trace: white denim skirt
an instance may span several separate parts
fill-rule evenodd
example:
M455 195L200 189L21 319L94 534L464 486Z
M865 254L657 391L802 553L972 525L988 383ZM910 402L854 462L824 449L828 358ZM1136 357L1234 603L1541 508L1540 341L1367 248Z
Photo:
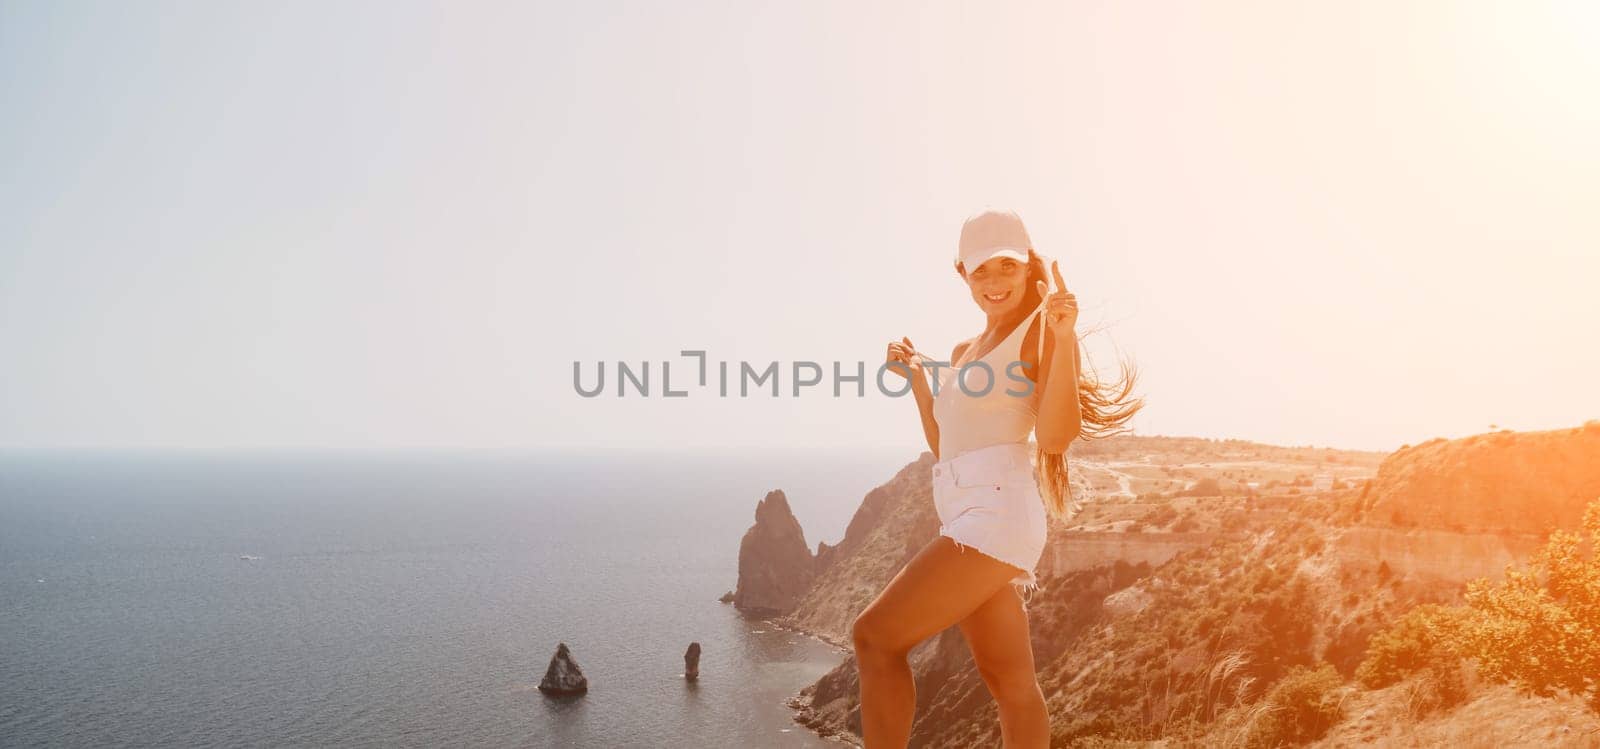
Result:
M1010 581L1020 587L1025 599L1040 587L1035 571L1045 546L1048 526L1047 515L1034 476L1027 443L1004 443L971 450L935 464L932 469L932 486L936 512L941 524L939 534L953 539L963 551L968 547L1018 568L1020 572Z

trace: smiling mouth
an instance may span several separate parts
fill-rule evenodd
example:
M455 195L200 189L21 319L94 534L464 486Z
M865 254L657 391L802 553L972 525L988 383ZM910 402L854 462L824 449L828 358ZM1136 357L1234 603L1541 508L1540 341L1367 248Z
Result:
M1005 301L1009 297L1011 293L1009 290L998 294L984 294L983 297L987 300L993 303L997 303Z

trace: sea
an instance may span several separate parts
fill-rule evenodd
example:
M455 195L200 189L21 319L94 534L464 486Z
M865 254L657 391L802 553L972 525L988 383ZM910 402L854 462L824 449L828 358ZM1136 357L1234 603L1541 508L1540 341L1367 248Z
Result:
M838 747L794 723L784 700L840 663L846 654L809 637L746 618L717 598L736 586L739 544L760 498L783 488L813 550L820 539L836 544L863 496L917 456L913 450L835 451L817 450L735 452L54 450L0 452L0 746L128 747ZM582 697L551 697L536 689L559 643L566 643L590 684ZM683 654L692 641L703 647L698 681L685 680Z

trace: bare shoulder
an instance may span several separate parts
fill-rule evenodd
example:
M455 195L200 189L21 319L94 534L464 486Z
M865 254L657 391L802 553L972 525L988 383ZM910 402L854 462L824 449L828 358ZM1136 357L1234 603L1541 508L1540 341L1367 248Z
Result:
M952 364L960 359L962 354L977 338L970 338L957 343L953 349L949 361Z

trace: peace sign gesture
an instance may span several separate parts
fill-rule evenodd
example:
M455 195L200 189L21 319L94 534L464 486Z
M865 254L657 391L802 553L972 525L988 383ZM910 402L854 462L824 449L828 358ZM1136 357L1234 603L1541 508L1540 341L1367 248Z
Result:
M1067 291L1065 283L1059 271L1058 262L1052 259L1051 268L1055 291L1050 292L1043 280L1035 282L1040 297L1045 300L1045 314L1047 325L1059 345L1072 342L1076 339L1075 325L1078 314L1076 296Z

